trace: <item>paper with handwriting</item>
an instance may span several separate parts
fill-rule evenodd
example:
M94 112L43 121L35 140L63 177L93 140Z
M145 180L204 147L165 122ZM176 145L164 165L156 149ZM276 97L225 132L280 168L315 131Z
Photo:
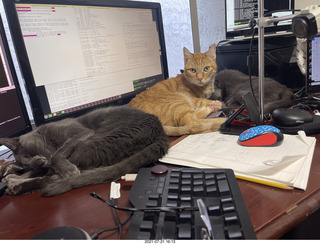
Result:
M298 135L284 135L283 143L279 146L265 147L247 147L237 144L238 136L221 134L220 132L207 133L190 135L169 149L169 152L159 161L167 163L185 166L204 168L230 168L234 170L235 174L282 183L291 186L302 189L306 189L315 143L315 137L306 137L303 131Z

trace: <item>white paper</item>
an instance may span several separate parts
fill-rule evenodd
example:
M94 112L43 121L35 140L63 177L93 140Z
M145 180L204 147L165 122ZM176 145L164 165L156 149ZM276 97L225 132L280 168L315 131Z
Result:
M218 132L199 134L190 135L169 149L169 152L160 161L167 163L192 167L211 168L230 168L234 170L235 174L277 182L302 189L306 189L307 181L311 164L315 142L315 138L305 136L304 132L300 135L284 135L283 143L279 146L265 147L247 147L237 144L238 136L222 134Z

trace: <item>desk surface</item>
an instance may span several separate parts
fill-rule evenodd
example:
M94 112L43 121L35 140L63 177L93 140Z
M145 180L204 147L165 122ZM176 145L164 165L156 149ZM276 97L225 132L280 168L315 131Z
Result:
M110 183L102 184L83 187L55 197L40 197L38 193L16 196L3 195L0 199L0 239L28 239L41 232L55 227L64 226L74 226L82 229L91 234L102 229L113 227L115 226L112 215L112 211L107 205L89 195L92 191L108 199L110 190ZM258 239L277 239L293 227L303 221L306 217L319 208L320 202L320 136L316 136L317 141L313 158L307 190L304 191L296 189L292 190L284 190L249 182L238 180L239 185ZM130 206L128 199L128 194L131 188L132 182L120 181L121 185L121 197L118 201L118 206ZM112 231L101 234L99 239L117 239L117 231ZM126 219L128 213L119 211L120 218L122 221ZM122 239L124 239L129 225L127 223L123 229Z

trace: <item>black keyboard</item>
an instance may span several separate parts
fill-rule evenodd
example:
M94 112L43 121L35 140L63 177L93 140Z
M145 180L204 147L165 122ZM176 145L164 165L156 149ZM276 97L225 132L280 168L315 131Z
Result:
M141 240L153 239L157 240L164 239L209 239L242 239L257 239L254 231L235 176L232 170L228 169L208 169L186 168L169 168L166 172L159 174L153 173L151 168L142 168L139 171L129 194L129 200L135 208L157 208L162 207L165 211L138 211L133 214L127 234L126 239L143 239ZM206 225L198 210L198 199L202 199L211 223Z

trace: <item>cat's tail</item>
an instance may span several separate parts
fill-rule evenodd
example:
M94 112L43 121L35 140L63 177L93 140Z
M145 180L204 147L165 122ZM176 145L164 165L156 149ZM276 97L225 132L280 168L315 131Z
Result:
M167 137L164 137L150 145L146 147L142 150L134 154L120 162L116 164L109 166L101 167L83 171L81 174L66 178L56 181L51 182L40 191L41 196L53 196L61 194L71 190L77 188L88 185L106 183L118 179L126 174L131 173L137 172L140 168L146 165L151 163L155 163L166 154L169 148L169 143Z
M199 122L190 125L180 126L163 126L164 128L165 133L169 136L179 136L183 135L190 134L204 133L217 131L220 129L220 125L225 122L226 118L215 118L213 119L205 119L199 120Z
M267 103L265 103L264 108L264 114L271 114L273 111L274 110L278 108L287 108L293 105L292 98L293 98L293 94L291 91L287 90L282 93L280 98L271 102Z

